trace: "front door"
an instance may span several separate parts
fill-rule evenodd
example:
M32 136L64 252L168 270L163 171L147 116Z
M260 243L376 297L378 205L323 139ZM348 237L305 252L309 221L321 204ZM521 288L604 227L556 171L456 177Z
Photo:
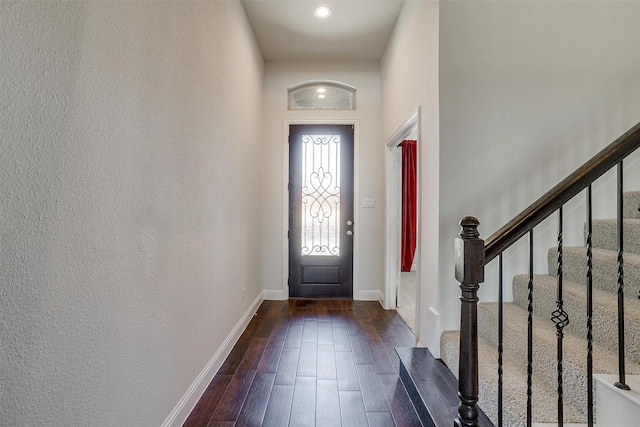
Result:
M354 131L352 125L291 125L289 135L289 292L291 298L352 298L353 280L353 183Z

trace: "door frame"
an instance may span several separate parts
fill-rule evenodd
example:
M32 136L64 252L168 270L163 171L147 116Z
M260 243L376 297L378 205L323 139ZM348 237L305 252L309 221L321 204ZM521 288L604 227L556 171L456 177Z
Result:
M385 162L386 199L385 206L385 236L386 240L385 249L385 273L384 309L396 309L396 292L401 273L400 268L401 228L402 212L402 186L401 169L402 161L401 152L397 147L403 140L415 131L417 135L417 175L418 189L416 197L418 225L417 229L415 262L418 266L416 274L416 312L415 337L419 336L420 314L420 287L421 268L420 257L422 220L421 209L421 145L420 107L388 138L385 144L386 149Z
M282 249L283 257L283 263L282 268L283 274L282 295L281 299L285 300L289 299L289 287L288 283L289 273L289 240L287 235L289 228L289 193L288 189L289 175L289 129L290 125L354 125L354 161L353 170L354 181L353 186L354 220L353 265L353 279L352 296L353 300L360 300L359 292L360 288L359 283L360 278L359 269L360 264L359 259L360 236L359 229L360 220L359 189L359 120L349 119L333 119L295 120L291 120L284 120L283 135L283 175L282 187L283 211L282 219L283 231L283 245Z

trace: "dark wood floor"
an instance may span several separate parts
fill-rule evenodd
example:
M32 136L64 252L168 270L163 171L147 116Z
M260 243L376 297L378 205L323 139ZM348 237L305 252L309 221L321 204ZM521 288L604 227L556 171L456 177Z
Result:
M419 420L398 374L399 360L393 347L414 347L414 337L395 311L386 311L376 302L337 300L291 300L287 301L265 301L212 381L183 426L291 426L295 427L310 426L349 427L372 426L421 426Z

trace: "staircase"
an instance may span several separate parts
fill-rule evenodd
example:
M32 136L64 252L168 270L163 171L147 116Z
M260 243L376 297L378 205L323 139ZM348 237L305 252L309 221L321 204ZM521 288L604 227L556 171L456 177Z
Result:
M587 410L586 327L586 247L563 247L563 290L564 308L571 322L564 328L563 356L564 422L569 423L586 423ZM618 373L617 274L617 219L593 219L593 370L594 374L614 374ZM533 286L533 349L532 420L536 423L557 423L557 387L556 328L550 317L556 308L557 264L557 248L548 250L548 275L534 275ZM513 277L513 302L504 303L503 426L526 426L527 376L528 282L529 274ZM640 374L640 301L638 297L640 285L640 191L624 193L624 254L626 374ZM497 426L498 378L498 302L480 302L478 306L479 407ZM460 339L459 331L445 331L441 338L441 358L457 377ZM617 425L610 420L599 424L604 426ZM495 286L486 282L483 286Z

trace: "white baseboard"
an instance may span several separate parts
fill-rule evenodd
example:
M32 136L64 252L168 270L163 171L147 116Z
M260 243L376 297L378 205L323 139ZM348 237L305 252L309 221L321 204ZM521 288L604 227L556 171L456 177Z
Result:
M279 290L267 289L263 291L264 300L284 300L288 299L288 296L284 296L284 294L283 290Z
M360 290L358 294L358 298L356 299L363 301L379 301L381 300L380 291L378 290Z
M198 376L163 423L161 427L180 427L184 423L224 361L228 356L264 299L263 293L260 293L253 302L229 334L220 347L212 357Z

